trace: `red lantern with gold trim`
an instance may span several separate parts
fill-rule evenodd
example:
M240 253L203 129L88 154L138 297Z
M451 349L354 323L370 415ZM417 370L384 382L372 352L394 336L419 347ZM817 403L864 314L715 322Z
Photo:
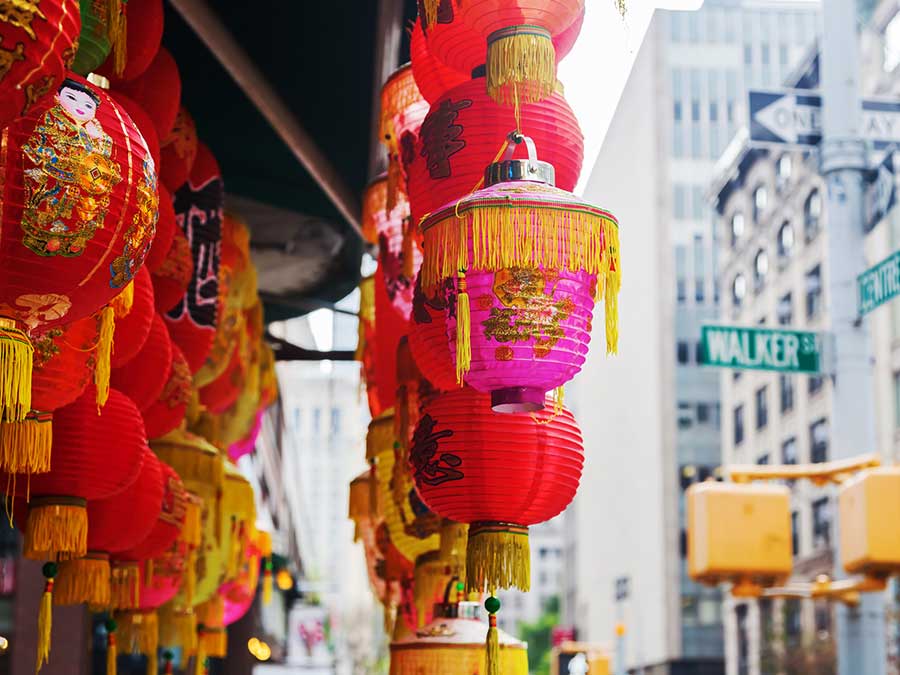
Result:
M137 355L123 367L111 370L110 385L128 396L142 412L151 406L160 396L168 379L168 375L172 365L172 346L165 323L159 315L154 314L150 332L143 346Z
M181 80L177 65L170 52L162 46L149 65L141 75L129 81L121 83L114 88L124 93L145 109L155 125L158 139L162 140L167 138L173 127L180 106L181 92Z
M180 348L172 344L172 358L167 380L159 398L145 410L143 414L146 431L149 439L154 439L163 436L178 427L184 418L191 398L192 379L189 367Z
M44 330L86 317L110 302L133 278L142 265L155 232L157 208L156 173L144 140L126 112L105 92L72 74L48 101L32 107L28 115L18 118L4 132L2 195L3 206L0 249L0 322L4 327L0 373L0 415L8 420L21 419L30 407L28 391L31 349L25 332ZM113 320L109 309L106 320Z
M135 357L143 346L149 334L155 313L154 308L154 297L153 286L150 273L142 268L135 277L131 310L124 316L117 318L115 325L114 343L110 362L111 368L117 368L123 366Z
M410 454L410 466L420 495L427 505L437 513L453 521L470 524L466 576L469 589L478 592L514 586L526 591L530 587L528 526L551 519L565 509L576 493L583 466L583 444L580 431L571 413L563 407L553 410L553 404L535 414L500 414L492 412L490 396L465 388L441 394L425 406L415 433Z
M425 35L423 31L421 21L417 20L413 24L410 30L410 50L413 75L422 97L430 104L435 102L448 91L470 79L470 74L456 70L448 66L432 55Z
M43 105L46 99L50 99L64 79L74 57L81 26L79 0L50 0L42 3L32 2L13 3L3 8L3 20L0 24L0 129L5 128L16 116L29 114L35 104Z
M165 317L172 341L181 348L191 368L192 373L196 373L202 366L212 346L216 331L216 321L218 309L218 282L224 198L224 188L220 169L213 155L204 144L200 143L189 181L175 193L175 209L177 225L188 238L194 269L186 292L175 305L166 311Z
M152 273L157 271L166 261L166 257L171 247L175 235L176 223L172 195L161 182L158 186L159 198L159 216L157 224L157 231L152 245L145 261L145 267Z
M173 229L171 245L163 262L151 275L153 279L155 307L158 312L164 313L180 302L186 292L194 274L194 266L190 243L181 228L176 224Z
M401 157L403 153L414 152L418 130L429 110L429 104L421 95L413 75L411 64L407 63L401 66L388 77L381 90L381 141L388 150L388 159L386 211L390 211L399 205L399 201L406 201L407 181Z
M138 128L147 145L151 156L158 171L160 170L161 162L161 157L160 140L157 135L156 129L148 113L136 102L121 92L112 91L111 95L122 107L126 111ZM161 174L159 179L162 180Z
M409 323L396 309L390 296L383 275L380 270L374 274L375 312L374 353L374 376L377 396L382 410L386 410L394 405L397 386L396 373L396 354L399 341L407 332Z
M450 347L450 340L455 338L455 332L448 331L448 319L455 320L456 306L456 293L452 283L446 283L426 297L421 286L421 278L417 277L413 301L409 332L409 345L412 356L419 368L433 385L441 390L450 390L458 387L454 354Z
M166 138L161 140L162 146L162 161L160 171L160 180L170 191L175 192L187 181L197 155L198 141L196 127L193 119L185 107L181 106L170 134Z

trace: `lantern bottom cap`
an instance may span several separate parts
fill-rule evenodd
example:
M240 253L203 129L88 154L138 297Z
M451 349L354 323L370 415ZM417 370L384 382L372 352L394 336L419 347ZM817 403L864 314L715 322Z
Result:
M547 392L539 388L529 387L509 387L491 391L491 407L494 412L508 414L535 412L543 410Z

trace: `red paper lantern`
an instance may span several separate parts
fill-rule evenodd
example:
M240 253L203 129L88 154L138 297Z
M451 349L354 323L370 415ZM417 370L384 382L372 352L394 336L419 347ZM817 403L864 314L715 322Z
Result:
M180 348L172 344L172 363L168 372L168 378L159 398L143 412L145 426L148 438L155 439L165 435L179 426L184 418L191 398L191 391L192 379L189 367Z
M117 65L114 58L108 58L97 72L106 77L114 84L135 79L146 71L159 51L164 24L163 0L128 0L127 4L123 3L123 8L127 24L125 39L124 62Z
M160 172L160 178L162 182L170 191L175 192L187 181L197 155L198 141L196 127L193 119L185 107L181 106L170 134L162 142L162 160Z
M527 526L549 520L565 509L576 493L583 465L583 446L581 434L571 413L563 407L556 411L551 407L534 414L503 415L491 412L489 395L464 388L442 394L426 405L416 430L410 454L410 466L420 495L427 505L438 514L454 521L470 524L466 575L469 588L477 591L514 586L527 591L529 586Z
M43 474L32 475L28 487L30 497L23 555L33 559L44 559L56 556L71 557L83 556L87 549L87 522L86 501L106 498L119 493L133 483L139 471L146 444L145 430L139 412L133 402L118 391L111 389L106 405L98 412L95 387L91 384L75 402L55 411L53 423L53 447L50 472ZM18 476L15 481L6 479L20 494L25 491L26 477Z
M374 284L375 299L374 366L374 380L381 409L386 410L393 406L397 387L396 372L396 354L398 343L408 330L408 322L394 307L384 280L384 275L376 270Z
M141 269L135 277L133 295L132 309L124 316L116 319L114 341L110 364L113 369L124 365L136 356L143 346L149 334L154 315L154 299L153 286L150 273L145 269Z
M124 109L128 114L139 130L147 145L157 171L159 171L161 165L160 142L154 124L148 113L138 104L123 93L114 91L110 94Z
M543 0L490 0L474 3L463 3L458 0L423 0L422 15L432 52L436 58L466 73L482 63L486 63L488 93L497 101L512 104L515 100L533 102L547 97L553 92L556 82L557 47L553 42L580 17L584 9L584 0L558 0L551 4ZM462 45L472 41L482 50L480 56L475 46Z
M514 108L496 104L485 93L483 79L473 79L448 92L433 104L420 130L415 152L408 158L413 161L407 168L409 196L412 222L418 224L425 215L433 212L448 202L463 197L479 187L484 171L504 146L508 134L517 128ZM554 165L557 186L568 191L574 189L581 171L583 156L583 136L573 112L561 94L554 93L544 101L521 105L519 130L534 140L542 160ZM516 157L525 158L524 148L516 148Z
M172 364L172 351L171 342L164 322L158 314L154 314L150 332L140 352L124 366L111 370L110 385L130 397L142 412L151 406L160 396L168 379L168 375Z
M160 140L167 138L173 127L180 106L181 92L181 84L180 75L175 60L166 48L161 47L146 70L139 76L132 80L119 84L116 89L124 93L144 108L156 126L157 136Z
M455 332L448 331L448 319L455 319L456 305L456 292L452 283L446 283L429 298L422 292L421 279L417 277L409 330L409 345L412 356L421 371L435 387L441 390L449 390L458 387L455 359L450 347L450 339L455 339Z
M400 201L406 201L407 183L401 158L402 153L413 152L418 131L429 109L429 104L420 93L413 75L412 66L408 63L401 66L388 77L381 90L381 104L380 139L388 151L388 176L386 211L393 211Z
M408 320L412 310L415 280L422 263L422 252L416 239L418 235L411 232L412 225L402 216L406 206L404 203L393 210L389 215L376 219L379 249L379 273L384 282L385 290L393 308L404 320Z
M118 104L104 92L74 75L59 86L56 96L14 121L4 133L5 159L2 175L2 237L0 241L0 317L8 332L13 321L33 332L74 321L93 313L114 298L130 282L142 264L155 232L157 205L156 178L147 147L136 126ZM28 397L29 348L23 332L0 338L8 358L3 358L4 393L14 389L8 380L11 376L21 389L11 400L0 400L0 414L7 419L22 419L29 406Z
M158 186L159 200L159 215L156 234L145 262L145 267L151 272L155 272L165 263L167 255L171 247L175 235L176 223L172 195L161 182Z
M428 42L422 28L421 20L413 23L410 33L410 50L413 75L422 97L430 104L435 102L448 91L470 79L470 73L464 73L446 65L431 54Z
M81 28L79 0L49 0L39 5L35 2L15 3L2 9L3 20L0 24L0 129L5 128L16 116L29 114L35 104L44 104L46 99L51 98L66 76L66 72L75 56L75 49Z
M126 550L117 552L116 557L127 560L154 560L162 556L176 543L185 521L188 496L182 480L174 470L164 462L160 462L161 486L161 495L156 505L152 526L145 536Z
M190 243L176 221L172 235L172 241L164 261L151 275L154 289L155 309L163 314L180 302L186 292L194 274L194 265Z
M208 411L217 414L223 413L236 402L242 390L244 383L244 367L239 349L234 349L225 372L212 382L199 390L200 401Z
M205 145L200 143L189 181L175 193L176 221L190 243L194 270L187 291L177 303L167 311L165 317L173 343L180 346L194 374L199 370L211 348L215 336L218 305L218 281L224 197L224 189L220 169L213 155Z

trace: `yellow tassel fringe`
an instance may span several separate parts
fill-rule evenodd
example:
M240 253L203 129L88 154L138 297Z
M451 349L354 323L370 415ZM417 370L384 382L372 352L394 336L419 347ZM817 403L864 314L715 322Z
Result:
M110 602L110 574L109 555L102 553L89 552L86 557L58 563L59 569L56 579L53 600L55 605L70 605L86 603L93 608L107 608Z
M520 98L522 102L531 103L545 99L553 93L556 85L556 56L550 33L545 28L529 25L520 25L501 29L488 37L486 64L487 94L500 105L512 105Z
M116 318L122 318L128 315L132 310L134 299L134 282L130 281L116 297L111 300L109 304L113 307Z
M445 646L429 645L425 649L414 643L391 645L390 675L446 675L448 671L448 664L452 664L452 673L482 673L485 665L485 654L484 645L461 645L449 644ZM527 650L521 646L498 645L498 659L500 671L504 675L529 675Z
M108 398L109 392L109 383L111 368L110 361L113 345L115 322L115 310L110 306L106 306L101 310L100 333L97 349L97 356L94 374L94 382L96 386L96 401L98 410L104 406Z
M470 300L467 290L466 279L464 271L458 271L458 286L456 328L456 369L457 383L462 385L465 375L469 372L471 365L471 321Z
M227 655L227 631L225 627L212 628L206 626L199 632L200 650L207 657L220 658L225 658Z
M116 675L117 669L117 649L115 632L110 632L107 637L106 671L106 675Z
M501 523L476 523L470 525L466 557L466 587L468 592L481 592L485 590L492 594L497 588L504 589L515 587L526 592L530 589L530 551L527 527Z
M113 69L118 76L123 74L127 59L127 17L125 7L127 0L109 0L109 14L108 33L113 59Z
M49 656L52 632L52 598L54 582L53 578L46 578L44 590L40 603L38 619L37 634L37 659L35 673L39 672L43 664L49 662Z
M424 11L424 29L436 24L438 10L441 0L422 0L420 5Z
M492 614L489 617L489 626L486 638L485 661L485 675L500 675L500 655L499 638L496 615Z
M25 332L16 328L13 320L0 318L0 420L16 422L24 420L31 407L31 378L33 362L33 347Z
M138 562L117 562L113 564L111 576L111 587L110 608L118 610L138 609L140 603L140 584L141 572Z
M24 538L23 556L35 560L44 560L49 558L66 559L83 557L86 553L87 541L87 514L85 501L73 498L35 498L30 502Z
M44 413L30 412L22 422L0 422L0 469L9 473L36 474L49 472L52 442L52 413Z
M179 611L170 604L164 606L159 612L159 644L169 647L179 647L184 651L183 658L194 654L197 649L197 625L196 616L192 610Z
M267 606L271 603L273 596L273 571L268 566L263 572L262 597L263 605ZM271 560L267 560L266 564L271 566Z

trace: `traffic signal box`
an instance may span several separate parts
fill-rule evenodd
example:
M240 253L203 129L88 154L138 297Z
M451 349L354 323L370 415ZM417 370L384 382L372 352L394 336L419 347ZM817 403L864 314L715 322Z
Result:
M900 467L881 467L861 472L842 485L839 494L840 547L843 567L850 573L863 573L875 576L892 574L900 572L900 474Z
M792 550L790 504L790 493L788 487L765 484L739 484L708 481L694 484L687 489L688 567L691 578L704 583L715 584L726 581L764 586L778 585L788 578L792 570Z

